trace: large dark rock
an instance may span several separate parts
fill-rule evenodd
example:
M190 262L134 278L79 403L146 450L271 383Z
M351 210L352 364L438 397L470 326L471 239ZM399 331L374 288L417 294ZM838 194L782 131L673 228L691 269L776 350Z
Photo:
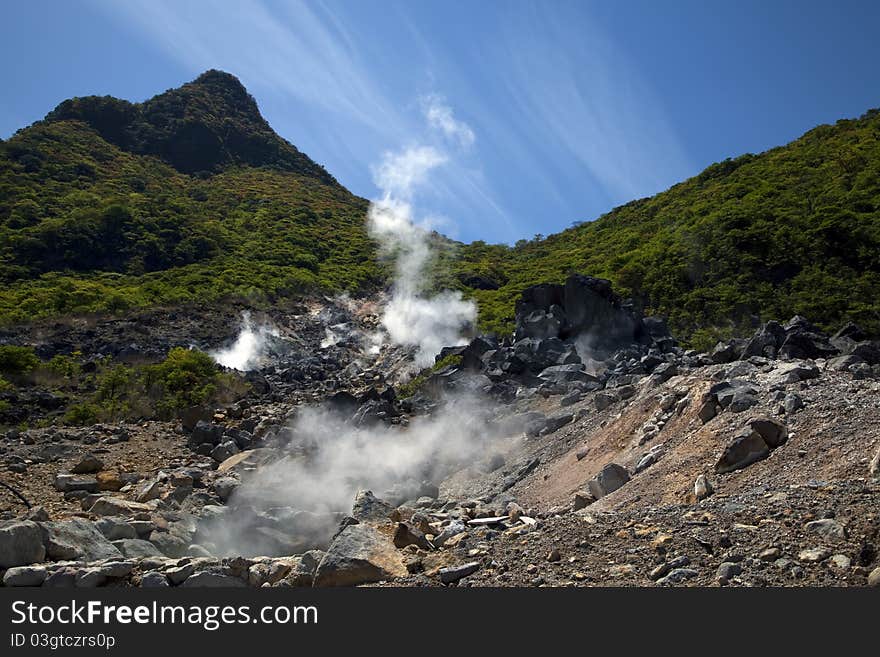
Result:
M814 326L801 316L794 316L784 327L786 335L779 349L778 357L788 359L806 359L827 358L837 355L840 350L830 342L827 336L823 334Z
M537 309L524 316L517 316L517 322L515 335L516 339L531 338L541 339L559 337L565 325L566 319L563 309L557 305L552 305L548 310Z
M388 503L383 500L378 498L370 490L362 490L357 493L352 509L351 516L360 522L371 521L379 521L388 520L394 508Z
M642 318L642 323L645 333L655 340L660 340L672 337L668 327L667 321L664 317L652 316Z
M359 404L357 397L346 391L339 391L328 397L326 401L327 405L333 410L346 417L351 417L358 408Z
M714 384L707 393L707 397L713 397L718 403L721 408L729 410L733 412L741 412L750 408L758 403L757 393L757 389L754 385L747 381L735 379Z
M527 422L524 427L524 431L528 437L533 437L553 433L563 426L573 421L574 417L573 413L560 413L552 416L545 416L541 414Z
M725 448L715 467L716 472L720 474L734 471L745 467L768 456L770 451L769 447L759 434L749 428L745 428L737 434Z
M526 316L537 310L548 311L553 305L562 307L564 298L564 289L562 285L554 284L541 284L527 287L522 293L520 298L517 302L515 308L515 313L517 318Z
M785 443L788 437L788 431L785 425L775 419L764 417L756 417L748 420L747 427L761 436L770 449L774 449Z
M880 343L876 342L863 341L854 344L848 353L852 356L859 358L870 365L875 365L880 364Z
M772 450L783 444L787 440L788 434L786 427L776 420L764 417L751 418L746 426L735 435L733 439L725 448L715 467L716 472L721 474L738 470L767 457Z
M564 309L568 322L563 335L572 336L586 334L590 335L593 348L601 350L613 350L621 346L642 340L642 323L631 311L623 307L621 300L612 290L610 281L576 274L567 279L564 288Z
M483 356L488 352L495 349L497 345L492 342L488 339L483 337L477 337L472 340L460 353L461 360L460 365L461 368L471 370L480 370L483 366Z
M850 322L841 328L832 338L832 340L843 338L849 339L858 342L867 340L869 336L867 334L862 328L855 324Z
M725 342L719 342L710 353L709 357L712 362L716 364L721 364L730 363L737 360L742 353L747 343L747 340L737 339L732 339Z
M589 384L594 384L599 382L598 378L587 371L584 365L578 363L573 364L555 365L544 369L539 373L539 378L549 383L562 383L581 382Z
M542 339L532 338L525 338L518 341L513 345L513 354L520 362L524 363L527 369L534 373L554 365L573 364L580 364L580 359L574 346L565 343L555 336Z
M383 420L394 417L398 414L394 406L391 402L384 400L370 400L361 405L353 416L352 421L355 426L368 426L376 424ZM432 379L428 382L430 386L442 386L442 381L437 381L444 376L442 371L432 374Z
M526 288L516 306L516 339L558 337L565 338L589 334L592 349L611 352L620 347L635 342L650 341L651 337L672 342L663 320L653 317L645 323L629 308L625 307L622 301L612 290L610 282L604 279L574 274L567 279L564 285L543 284Z
M740 355L740 359L746 359L752 356L759 356L771 358L775 358L786 337L785 329L777 322L773 321L769 321L758 329L753 336L748 342Z
M192 433L189 438L190 445L194 447L204 443L208 443L215 446L222 442L225 430L224 426L211 423L203 420L199 420L194 427Z

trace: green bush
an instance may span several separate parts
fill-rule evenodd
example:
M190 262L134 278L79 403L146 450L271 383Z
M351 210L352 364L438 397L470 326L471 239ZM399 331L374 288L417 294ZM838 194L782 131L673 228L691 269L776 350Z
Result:
M139 395L135 370L125 365L117 364L100 372L96 377L96 391L94 397L107 419L126 415L131 407L130 400Z
M40 361L32 347L19 346L13 345L0 346L0 373L11 376L23 376L31 373L34 369L40 365Z
M62 418L65 424L77 426L86 426L98 422L100 413L99 409L95 405L88 403L83 403L70 406Z
M55 355L46 363L43 366L47 371L57 376L72 379L78 376L81 372L82 367L78 359L80 355L78 351L69 356L61 354Z
M201 404L214 397L217 392L219 369L211 357L203 352L178 347L171 350L165 360L161 363L145 367L144 372L144 385L157 399L157 409L161 415L170 415L180 409Z

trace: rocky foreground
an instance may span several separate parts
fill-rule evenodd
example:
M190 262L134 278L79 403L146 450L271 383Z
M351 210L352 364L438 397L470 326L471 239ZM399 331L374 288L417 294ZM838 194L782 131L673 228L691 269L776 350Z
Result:
M677 586L880 586L880 346L851 325L828 337L803 318L760 326L751 339L722 342L710 354L681 350L660 319L640 317L601 280L572 276L565 286L543 285L527 289L517 308L517 334L505 340L480 337L437 356L447 365L432 372L413 395L402 400L390 383L399 380L404 353L387 349L367 356L359 335L375 326L368 313L320 302L294 322L297 347L248 376L259 384L251 397L224 408L192 408L176 422L152 422L7 431L2 448L5 518L0 524L0 567L4 586ZM346 507L307 507L256 486L264 472L292 461L307 467L321 450L298 434L296 421L305 406L320 403L350 431L406 430L462 396L479 400L488 418L482 432L493 437L459 462L437 467L427 461L381 490L360 490ZM248 537L246 553L229 553L218 527Z

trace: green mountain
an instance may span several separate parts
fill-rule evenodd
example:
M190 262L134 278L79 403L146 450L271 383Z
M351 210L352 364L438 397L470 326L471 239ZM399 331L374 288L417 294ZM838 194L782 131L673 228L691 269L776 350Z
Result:
M386 283L386 274L363 224L368 202L349 193L324 169L274 133L243 86L230 74L210 70L194 81L137 105L109 97L76 98L62 103L46 117L0 145L0 323L80 312L121 312L134 307L239 298L260 305L311 292L370 291ZM624 205L595 220L545 238L523 241L512 247L477 242L462 246L447 241L437 264L437 285L455 286L479 301L483 329L507 332L512 326L514 301L524 287L540 282L561 281L573 271L607 278L650 313L666 314L679 334L702 347L725 335L747 331L757 320L803 314L828 329L850 319L880 334L880 112L873 110L858 119L816 128L787 146L722 162L658 195Z
M229 74L210 70L194 81L138 105L108 97L77 98L63 102L43 119L0 144L0 322L67 313L123 311L132 307L237 298L263 304L308 292L373 289L384 280L363 224L367 202L349 193L325 170L273 132L240 82Z
M276 134L260 114L255 100L235 77L225 72L210 70L198 77L195 81L165 92L141 104L135 104L108 96L77 98L64 101L46 117L45 122L81 121L92 128L106 141L129 153L158 156L182 173L202 175L234 166L267 166L275 169L303 174L329 184L337 184L329 173Z
M748 154L710 166L700 174L650 198L633 201L589 223L584 223L549 237L519 242L514 248L475 243L463 247L454 266L459 281L478 279L484 289L472 291L480 303L483 326L502 331L512 326L514 301L523 287L539 282L560 282L573 271L611 279L618 291L635 298L647 312L667 315L674 328L698 347L712 346L717 338L750 331L756 321L802 314L829 330L853 320L875 334L880 334L880 110L871 110L860 118L817 127L790 144L756 155Z

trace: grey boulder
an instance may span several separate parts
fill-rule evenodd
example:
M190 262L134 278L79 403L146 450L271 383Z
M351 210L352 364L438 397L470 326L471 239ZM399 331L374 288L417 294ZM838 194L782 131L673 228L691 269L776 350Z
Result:
M73 518L68 520L43 523L43 527L47 533L46 550L49 557L58 560L72 560L95 561L106 559L119 559L123 556L119 551L98 529L95 524L87 520L79 518Z
M613 463L609 463L592 479L588 483L588 488L591 494L597 499L605 496L618 489L631 479L628 470L623 466Z
M348 526L334 539L318 565L314 581L315 587L340 586L350 586L407 576L408 572L400 554L390 539L368 525L360 524Z
M9 568L17 566L24 566L43 561L47 557L43 539L43 531L37 523L29 521L0 522L0 568Z

